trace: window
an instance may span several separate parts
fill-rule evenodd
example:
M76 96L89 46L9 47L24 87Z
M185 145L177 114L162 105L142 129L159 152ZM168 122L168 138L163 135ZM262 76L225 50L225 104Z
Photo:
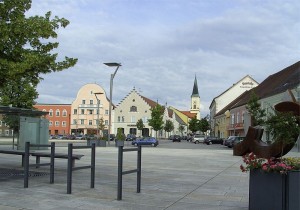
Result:
M131 116L131 122L134 123L135 123L135 116Z
M84 125L84 119L81 119L80 122L81 125Z
M73 111L74 112L72 113L77 115L77 109L74 109Z
M105 120L105 125L108 125L108 120Z
M233 113L231 116L231 123L233 126L235 119L235 115Z
M126 117L122 116L122 122L125 122L125 118Z
M89 114L92 115L93 114L93 110L88 110Z
M148 119L147 117L143 117L142 119L143 123L147 123Z
M237 116L236 123L239 123L240 113L238 111Z
M81 109L81 114L84 114L84 109Z
M121 118L122 117L118 116L118 122L121 122Z
M89 120L89 125L93 125L92 120Z
M93 100L90 100L90 104L93 105Z
M135 106L131 106L130 108L130 112L137 112L137 107Z
M105 110L105 115L108 115L109 114L109 110Z
M66 127L66 121L62 121L62 127Z
M55 127L59 127L60 123L59 121L55 121Z
M60 110L58 108L56 111L56 116L60 116Z
M51 121L49 121L49 126L53 126L53 122Z
M243 110L242 115L242 123L244 123L244 118L245 112Z
M75 118L73 121L74 126L75 125L77 124L77 120Z
M62 116L65 117L67 116L67 111L64 109L62 113Z
M53 110L51 108L49 111L49 116L52 117L53 115Z
M86 100L82 100L82 104L85 104L86 102Z

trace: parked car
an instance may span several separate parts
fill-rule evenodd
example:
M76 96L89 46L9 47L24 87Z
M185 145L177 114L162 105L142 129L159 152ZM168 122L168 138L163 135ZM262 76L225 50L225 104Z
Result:
M159 143L159 142L156 138L152 137L145 137L143 138L138 138L132 141L132 145L136 146L143 145L150 145L154 147L156 147Z
M110 141L115 141L116 136L114 135L116 134L110 134Z
M75 139L78 140L84 140L85 137L82 135L77 135Z
M195 134L192 140L192 142L196 144L203 143L204 141L205 136L201 134Z
M125 140L128 141L132 141L136 139L136 136L133 134L128 134Z
M63 139L75 140L76 138L76 136L74 135L68 135L64 138Z
M171 140L173 140L174 136L175 135L170 135L168 139Z
M234 145L242 141L245 137L237 136L229 136L228 138L223 141L223 145L228 147L230 148L234 147Z
M223 144L223 139L218 137L208 137L206 138L205 138L203 143L208 144L206 145L217 144Z
M173 142L178 141L176 142L181 142L181 136L179 135L174 135L172 140Z

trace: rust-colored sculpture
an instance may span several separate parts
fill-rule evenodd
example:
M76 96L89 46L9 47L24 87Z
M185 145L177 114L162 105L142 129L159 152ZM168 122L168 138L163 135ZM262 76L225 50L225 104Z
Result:
M281 142L277 142L270 144L264 143L266 142L261 141L261 138L263 133L263 129L259 128L252 127L250 126L244 141L234 146L233 151L233 155L240 156L242 156L248 153L252 152L257 156L261 158L279 157L284 155L288 153L293 147L296 141L298 136L296 137L294 142L290 144L284 144ZM300 107L299 103L286 101L287 102L282 102L276 105L275 106L275 110L276 110L280 112L291 112L296 116L300 116ZM299 120L297 124L300 124Z

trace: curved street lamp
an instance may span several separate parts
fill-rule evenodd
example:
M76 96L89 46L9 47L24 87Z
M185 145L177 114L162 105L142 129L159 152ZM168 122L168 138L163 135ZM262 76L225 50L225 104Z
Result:
M112 75L111 73L110 84L110 93L109 110L109 117L108 134L108 145L110 145L110 141L111 125L111 117L112 101L112 94L113 84L113 80L120 66L122 66L121 63L103 63L107 66L112 67L116 67L115 71Z
M94 94L97 100L97 124L96 122L97 126L97 139L99 137L100 138L99 122L100 122L99 116L100 110L99 111L100 105L100 99L96 96L99 95L103 94L105 93L98 92L94 93Z

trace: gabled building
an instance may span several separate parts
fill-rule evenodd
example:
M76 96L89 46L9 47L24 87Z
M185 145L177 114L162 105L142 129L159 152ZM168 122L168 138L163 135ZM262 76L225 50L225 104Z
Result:
M157 102L140 95L133 87L133 90L125 97L119 103L114 110L114 116L113 120L114 128L112 133L117 133L117 129L120 127L125 135L130 134L134 134L138 136L156 136L152 129L148 124L148 119L151 119L151 109L157 105ZM136 124L139 119L142 119L144 126L143 130L138 130Z
M251 91L253 91L258 97L261 104L261 108L265 110L267 114L273 111L274 106L278 103L286 100L290 100L295 101L299 103L300 87L300 60L298 62L280 71L269 76L260 84L252 90L230 108L231 118L233 117L232 124L236 124L237 120L236 118L240 112L239 110L243 110L243 112L247 114L244 116L245 120L244 125L245 123L245 133L246 133L249 125L251 125L250 118L245 109L245 107L248 102L250 98ZM267 140L270 137L264 132L263 139Z
M196 76L195 76L193 89L191 97L191 100L190 113L195 114L196 114L196 118L199 120L201 119L200 104L200 97L198 89L197 81Z
M103 130L103 134L106 135L108 134L109 107L109 101L104 90L101 86L97 84L92 84L90 83L85 85L80 88L75 99L72 103L71 108L71 117L70 121L71 125L71 134L97 134L97 122L102 118L105 125L105 129Z
M235 99L243 93L248 90L250 90L258 85L258 84L253 78L248 75L246 75L246 76L233 85L222 93L213 99L211 103L209 108L210 110L210 122L211 128L214 128L218 125L214 124L216 123L214 119L215 115Z
M248 128L251 124L249 115L246 109L246 106L250 98L252 90L258 97L262 108L266 110L266 112L273 112L274 105L282 101L289 100L295 101L299 102L300 88L300 61L280 71L269 76L260 84L256 87L251 90L247 91L232 101L225 107L219 112L215 115L214 120L216 123L215 129L215 133L218 134L218 131L223 132L225 136L220 136L225 138L230 135L237 135L244 136L247 132ZM265 140L269 139L265 132L263 139ZM225 130L221 130L217 125L222 125ZM224 123L228 125L224 126ZM218 123L222 122L223 124Z

